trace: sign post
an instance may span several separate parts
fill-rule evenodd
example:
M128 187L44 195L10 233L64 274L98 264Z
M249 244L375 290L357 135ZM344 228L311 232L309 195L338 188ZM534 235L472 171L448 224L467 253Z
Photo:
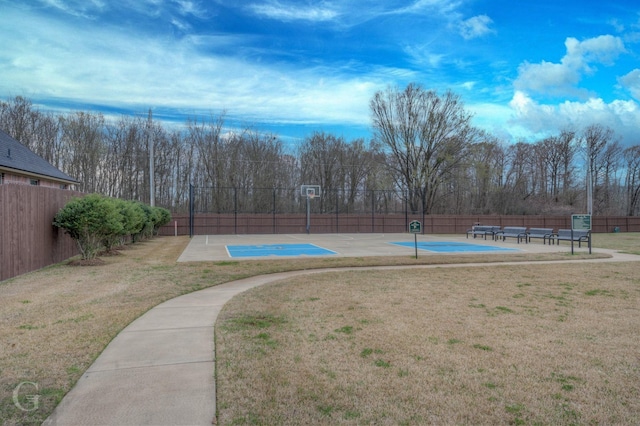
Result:
M572 254L574 253L573 230L582 230L591 231L592 227L592 214L585 214L583 215L572 215L571 226L571 242ZM591 237L589 236L588 242L589 254L591 254L592 250Z
M411 221L409 225L409 229L410 233L414 234L414 238L415 256L416 260L418 258L417 239L417 234L421 233L421 222L416 220L412 221Z

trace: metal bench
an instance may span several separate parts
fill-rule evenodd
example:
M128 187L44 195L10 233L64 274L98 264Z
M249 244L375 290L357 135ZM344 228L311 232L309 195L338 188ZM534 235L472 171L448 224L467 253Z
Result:
M516 238L519 244L521 239L528 243L527 231L527 227L505 227L500 231L498 231L495 235L496 240L502 237L502 241L505 241L507 237L511 237Z
M467 230L466 237L469 238L469 235L472 235L474 239L477 236L483 236L485 241L488 234L494 239L496 232L500 231L500 226L496 226L474 225L471 229Z
M551 238L555 239L558 246L561 240L572 241L577 241L580 248L582 242L590 242L591 232L587 230L579 230L563 229L559 229L557 233L553 234Z
M546 244L547 239L551 245L552 243L553 228L528 228L527 235L529 242L531 241L531 238L543 238L543 244Z

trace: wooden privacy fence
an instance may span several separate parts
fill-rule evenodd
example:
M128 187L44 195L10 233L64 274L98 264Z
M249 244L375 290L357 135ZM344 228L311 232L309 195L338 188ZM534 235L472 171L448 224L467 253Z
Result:
M38 186L7 184L0 186L0 281L62 261L78 254L75 242L61 230L52 225L53 217L72 197L85 195L78 192ZM421 221L424 234L463 234L474 224L547 228L570 228L571 216L430 215L426 216L407 214L358 214L310 214L310 233L406 233L408 224L412 219ZM189 235L192 228L195 235L249 234L301 234L306 232L307 216L301 213L275 214L226 213L222 214L203 213L195 214L192 227L188 215L174 215L170 223L160 229L159 235ZM640 232L640 217L594 216L592 220L593 232Z
M422 221L422 231L426 234L464 234L474 224L494 225L502 227L513 226L540 228L569 229L571 225L571 216L547 216L537 215L533 216L465 215L428 215L423 217L419 215L392 214L382 215L360 214L310 214L310 233L400 233L407 232L408 223L414 220ZM297 234L306 233L306 214L236 214L232 213L218 214L204 213L194 215L193 228L193 235L265 234ZM620 232L640 232L640 216L593 216L592 221L593 233ZM190 225L189 214L173 216L171 222L159 230L160 235L190 235Z
M75 242L60 229L52 225L53 218L56 214L72 197L84 195L78 192L39 186L11 184L0 185L0 281L62 261L76 255L78 251Z

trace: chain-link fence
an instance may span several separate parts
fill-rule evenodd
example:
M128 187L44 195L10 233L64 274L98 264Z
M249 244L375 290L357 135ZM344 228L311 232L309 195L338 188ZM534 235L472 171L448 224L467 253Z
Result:
M264 233L267 227L273 232L287 228L294 232L301 228L295 222L301 218L309 221L309 215L313 215L318 221L321 217L327 224L324 229L331 229L337 233L345 223L358 221L358 229L362 228L369 232L373 232L377 229L383 233L390 225L380 228L375 218L396 217L399 224L394 224L392 229L396 232L401 231L406 218L410 215L423 216L422 212L409 212L405 192L394 190L321 190L320 195L315 197L307 203L307 198L302 195L300 188L262 188L198 187L190 186L190 235L194 234L194 226L196 216L202 218L217 215L217 221L223 220L227 223L231 216L233 225L227 225L226 229L234 233L239 231L250 214L254 223L260 222ZM309 225L303 223L301 227L309 232Z
M226 187L215 188L205 187L191 187L190 195L191 203L191 209L193 213L243 213L263 214L282 213L306 213L306 198L301 195L299 188L251 188L247 189ZM398 214L407 212L406 197L404 191L386 190L322 190L320 196L313 199L310 204L311 213L332 214Z

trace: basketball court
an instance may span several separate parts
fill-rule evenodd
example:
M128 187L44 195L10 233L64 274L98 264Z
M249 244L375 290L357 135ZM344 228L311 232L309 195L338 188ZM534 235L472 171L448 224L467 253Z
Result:
M249 245L226 245L229 256L233 258L244 257L269 257L274 256L278 257L313 256L324 256L337 254L336 252L320 247L314 244L305 243L301 244L271 244Z
M495 246L483 244L477 244L461 242L447 241L422 241L417 243L417 249L422 250L427 252L444 253L493 252L518 251L518 249L501 246ZM405 247L416 248L416 242L393 242L391 243Z
M194 236L178 260L179 262L200 261L222 261L250 259L272 259L318 257L356 257L379 256L415 256L415 237L417 241L418 255L481 253L492 255L521 252L526 253L570 252L569 244L550 245L535 241L528 244L524 243L518 244L515 240L499 241L468 238L464 235L415 235L408 233L399 234L278 234L256 235L216 235ZM588 250L583 248L578 251Z
M214 235L194 236L178 260L179 262L198 261L223 261L233 259L271 259L317 257L331 257L410 256L415 255L417 249L418 255L480 253L494 254L519 252L546 252L567 250L566 247L533 243L529 244L506 241L500 241L468 239L464 236L456 235L428 235L420 234L420 224L415 221L410 225L417 224L416 233L388 234L312 234L310 204L322 196L321 187L317 185L300 185L300 196L306 201L306 234Z

